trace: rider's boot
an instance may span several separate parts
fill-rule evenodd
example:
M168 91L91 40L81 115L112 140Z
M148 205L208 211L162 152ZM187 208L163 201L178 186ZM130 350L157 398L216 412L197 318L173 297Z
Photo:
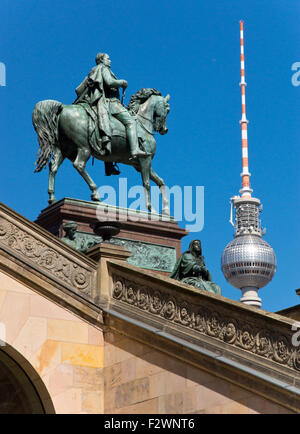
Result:
M131 159L135 159L139 157L147 157L151 155L151 154L141 150L138 145L138 138L135 124L133 123L132 123L126 126L126 128L127 136L130 148L131 154Z

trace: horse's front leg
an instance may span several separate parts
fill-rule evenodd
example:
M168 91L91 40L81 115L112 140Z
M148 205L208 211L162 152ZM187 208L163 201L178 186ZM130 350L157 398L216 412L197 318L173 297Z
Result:
M147 209L151 212L152 208L150 197L150 178L151 160L151 156L149 157L143 158L139 158L140 171L142 176L143 185L145 192L146 205Z
M74 167L79 173L87 183L89 187L92 192L91 199L95 201L100 201L100 197L98 192L97 190L97 186L86 170L86 163L90 157L91 153L89 149L79 149L77 155L77 156L73 164Z
M56 202L55 194L55 177L59 167L62 163L64 160L64 158L60 149L59 148L55 148L52 159L49 164L49 175L48 188L48 192L49 196L48 203L51 204Z
M166 186L163 179L158 176L155 171L151 168L150 171L150 179L154 182L156 183L160 190L162 197L162 214L169 215L170 215L170 212L168 200L165 189Z

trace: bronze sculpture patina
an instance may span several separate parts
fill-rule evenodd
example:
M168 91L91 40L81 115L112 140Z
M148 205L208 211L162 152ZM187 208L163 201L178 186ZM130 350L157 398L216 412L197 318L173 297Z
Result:
M130 150L131 156L135 158L139 156L148 156L148 154L139 148L138 137L137 133L136 120L128 111L120 101L120 94L119 89L123 87L123 94L128 85L127 80L119 80L110 69L111 61L109 55L105 53L98 53L96 57L96 66L91 70L89 74L80 85L76 88L77 98L73 104L86 103L91 107L95 107L95 111L97 115L97 119L96 128L98 139L96 144L99 148L94 149L100 153L111 154L112 129L111 120L111 115L123 124L125 128Z
M71 247L83 253L85 253L88 249L96 244L97 243L92 241L86 242L83 239L79 240L76 235L77 230L78 226L76 222L71 221L64 223L63 228L65 232L65 236L61 238L61 240Z
M110 69L110 60L108 55L104 53L99 53L96 57L96 65L76 90L77 98L72 105L64 105L58 101L50 100L41 101L35 105L32 118L39 142L39 150L35 171L39 172L49 164L48 203L52 204L56 201L54 193L55 187L55 176L65 157L72 161L74 167L86 181L92 193L90 198L95 201L100 200L96 185L86 170L86 164L91 156L106 163L106 174L118 174L114 164L119 163L133 166L142 176L143 185L145 189L146 205L150 212L152 208L150 198L150 179L159 186L162 196L163 207L162 212L168 214L169 210L164 181L154 171L151 166L156 149L156 143L153 132L158 132L163 135L167 133L166 119L170 108L168 103L170 96L163 97L160 92L152 88L142 89L132 96L126 109L120 101L119 89L127 88L127 81L117 79Z
M200 289L217 294L221 295L221 290L219 286L212 282L212 278L210 273L206 267L204 259L202 255L202 248L200 240L193 240L190 244L188 249L178 260L170 277L188 284Z

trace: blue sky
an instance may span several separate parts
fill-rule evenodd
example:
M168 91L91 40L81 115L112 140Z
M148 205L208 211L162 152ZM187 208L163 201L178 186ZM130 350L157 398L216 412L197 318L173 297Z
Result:
M242 294L227 283L220 269L220 260L223 249L233 236L233 230L229 222L229 199L239 191L241 184L241 137L239 121L241 117L239 37L239 20L244 19L246 79L246 92L250 170L253 195L263 202L262 225L268 229L264 239L271 244L277 256L278 270L272 282L260 292L264 309L274 311L298 304L299 299L294 290L300 287L299 268L299 200L300 88L292 85L292 64L300 61L299 38L300 0L244 0L211 1L187 0L183 1L105 0L71 0L21 0L17 2L1 0L1 20L0 61L6 65L6 87L0 87L1 151L1 201L33 221L47 204L48 170L34 175L34 163L38 145L31 118L34 105L42 99L55 99L69 105L75 98L75 89L93 66L96 53L100 51L109 53L112 60L112 69L118 77L128 80L126 100L141 87L154 87L171 96L167 136L157 136L157 152L152 165L169 186L205 186L205 224L201 233L192 233L183 240L182 251L193 238L201 238L207 265L224 296L238 300ZM72 197L89 200L91 192L69 162L64 162L57 176L56 198ZM96 162L93 167L89 161L88 170L98 185L105 184L118 185L118 179L106 178L102 162ZM141 183L139 176L131 168L123 167L122 176L128 177L128 186Z

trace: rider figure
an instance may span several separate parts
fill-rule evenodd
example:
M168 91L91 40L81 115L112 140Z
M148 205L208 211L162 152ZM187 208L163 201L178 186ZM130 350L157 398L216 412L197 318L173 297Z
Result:
M96 105L100 133L101 131L102 146L106 151L107 155L111 153L112 127L111 128L110 115L116 118L125 126L128 141L132 158L149 156L139 148L136 121L130 114L120 101L120 95L119 88L121 87L125 90L128 85L127 80L118 80L110 69L111 61L108 54L104 53L98 53L96 57L96 65L82 83L76 88L77 98L74 103L87 102L92 106Z

